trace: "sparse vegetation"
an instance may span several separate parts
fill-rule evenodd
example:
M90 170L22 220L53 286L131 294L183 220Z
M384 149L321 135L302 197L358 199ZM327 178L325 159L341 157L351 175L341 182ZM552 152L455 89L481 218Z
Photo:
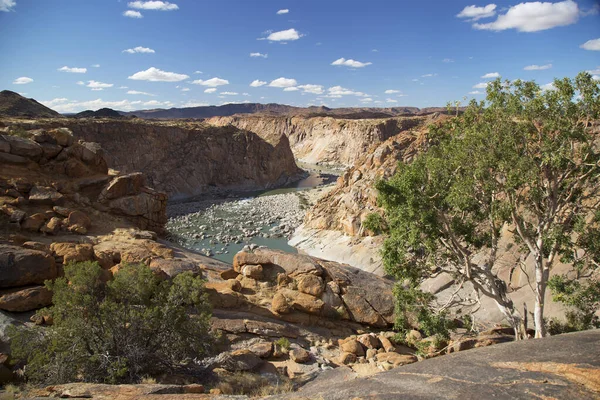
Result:
M290 342L287 338L283 337L280 338L273 343L278 346L282 349L286 351L290 349Z
M12 354L15 359L26 362L25 377L29 382L51 384L78 381L110 383L137 382L168 371L191 370L195 359L201 358L211 347L212 340L209 330L210 308L204 293L202 279L188 272L180 274L170 281L162 281L144 264L123 265L112 281L104 284L102 278L105 273L96 262L70 263L65 266L65 277L45 284L53 293L53 307L40 313L53 316L53 325L47 328L12 330Z
M560 302L569 308L565 313L566 321L561 321L557 319L551 319L548 325L549 333L554 334L584 330L596 328L600 328L600 318L596 315L600 307L600 281L594 280L593 279L583 283L573 279L569 279L565 276L556 276L549 280L548 285L553 294L553 300Z
M294 388L293 384L289 379L282 377L277 377L277 382L273 382L260 375L247 372L238 372L220 377L219 382L216 387L222 394L229 395L242 395L263 397L266 396L291 392Z

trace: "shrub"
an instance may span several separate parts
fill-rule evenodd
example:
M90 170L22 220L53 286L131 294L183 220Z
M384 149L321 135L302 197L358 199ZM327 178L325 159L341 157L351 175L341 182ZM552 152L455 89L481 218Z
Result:
M101 278L103 271L96 262L86 262L65 265L65 277L45 284L53 293L53 308L40 311L45 314L50 313L54 321L53 325L47 328L12 330L12 356L26 362L25 375L30 382L50 384L78 381L111 383L138 382L145 377L192 366L192 361L206 354L212 342L209 332L210 307L203 290L203 281L189 272L183 273L168 281L162 281L144 264L124 265L110 282L104 284Z
M554 301L558 301L571 308L565 312L566 322L562 322L556 319L552 319L548 324L548 330L553 334L571 332L596 328L600 328L600 318L595 314L600 308L600 281L593 280L583 283L576 280L571 280L564 276L555 276L549 280L548 285L552 292Z
M284 337L282 337L273 343L284 350L288 351L290 347L290 343L288 339Z

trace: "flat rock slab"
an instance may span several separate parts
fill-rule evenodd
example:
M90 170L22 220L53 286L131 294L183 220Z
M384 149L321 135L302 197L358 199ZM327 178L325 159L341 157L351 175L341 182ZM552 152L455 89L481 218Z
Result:
M271 398L284 399L296 399L319 398L328 400L345 399L435 399L446 398L469 399L520 399L543 398L570 399L600 399L600 330L592 330L546 338L508 343L456 353L427 360L363 378L348 373L347 369L338 369L321 375L298 392Z

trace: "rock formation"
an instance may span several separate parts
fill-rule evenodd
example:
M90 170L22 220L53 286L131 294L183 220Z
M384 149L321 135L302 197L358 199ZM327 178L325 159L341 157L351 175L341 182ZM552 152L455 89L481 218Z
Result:
M311 163L324 163L347 166L351 166L367 152L372 146L400 133L427 124L432 117L400 117L381 119L345 119L329 117L247 115L245 116L217 117L209 119L207 123L217 126L233 126L259 134L285 134L288 138L295 157L302 162Z
M286 136L277 132L266 132L260 135L231 127L216 127L197 122L192 123L158 122L100 119L64 119L55 121L16 121L8 122L16 129L52 128L62 126L69 128L76 139L100 144L104 152L108 167L124 173L143 172L149 186L167 193L173 199L208 193L215 189L238 190L254 190L278 186L299 179L302 172L296 165Z

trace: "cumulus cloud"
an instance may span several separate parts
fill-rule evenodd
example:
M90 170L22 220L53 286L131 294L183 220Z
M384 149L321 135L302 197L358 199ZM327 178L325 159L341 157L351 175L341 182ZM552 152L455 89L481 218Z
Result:
M59 67L58 71L72 73L85 73L87 72L87 68L83 68L73 67L64 66L60 68Z
M552 68L552 64L546 64L544 65L531 65L524 67L524 70L532 71L535 70L546 70Z
M131 18L143 18L143 15L138 11L130 10L126 10L128 11L123 12L123 16Z
M303 90L304 93L318 94L322 94L323 92L323 86L321 85L310 84L306 84L304 85L299 85L298 88Z
M540 86L541 89L545 91L549 91L556 90L556 86L555 88L554 83L551 82Z
M386 102L389 103L395 103L399 102L397 100L388 98L387 100L386 98Z
M600 74L600 65L599 67L593 70L589 70L585 71L588 72L590 74L595 75Z
M265 38L259 38L259 40L266 40L280 42L294 41L299 39L304 36L294 29L292 28L290 29L281 31L273 32L267 32L270 34Z
M255 80L249 84L251 85L249 86L254 87L258 87L268 84L266 83L268 82L259 80Z
M327 97L338 98L345 95L353 95L363 97L367 97L367 95L366 94L362 92L356 91L339 86L334 86L327 89L328 93Z
M130 89L127 93L127 94L134 95L141 95L152 96L156 96L153 94L141 91L131 90Z
M159 81L164 82L176 82L184 80L189 78L188 75L171 72L166 72L154 67L152 67L144 71L140 71L128 77L128 79L137 80L143 80L157 82Z
M589 40L579 46L581 47L580 48L587 50L594 51L600 51L600 37L596 39Z
M289 9L281 9L279 10L278 10L276 14L279 15L285 14L289 13Z
M515 29L521 32L535 32L550 29L556 27L570 25L578 21L580 13L577 3L571 0L554 3L546 2L528 2L519 4L509 8L506 14L499 15L496 21L482 24L478 23L473 24L474 29L484 30L501 31L509 29Z
M204 93L212 93L216 92L217 89L215 88L206 88L208 89L204 90Z
M338 58L340 59L338 59L331 63L331 65L338 66L345 66L353 68L362 68L372 64L371 62L365 62L367 63L357 61L352 59Z
M268 86L272 87L285 88L290 87L297 86L297 82L295 79L280 77L270 82Z
M86 86L87 87L92 88L92 90L102 90L105 88L109 88L115 86L112 84L100 82L94 80L90 80Z
M483 7L478 7L474 5L467 6L456 16L459 18L466 18L472 21L476 21L482 18L486 18L491 17L495 15L496 5L494 4L490 4Z
M486 79L499 78L500 76L501 75L497 72L493 72L489 73L484 74L486 75L481 76L482 79Z
M138 47L126 49L121 52L126 53L133 54L138 53L155 53L155 50L154 50L150 48L140 46L136 46Z
M268 54L263 54L259 52L252 52L254 53L250 53L250 57L257 57L268 58Z
M18 77L20 78L16 78L12 83L21 85L22 84L27 84L33 82L33 79L28 77Z
M54 98L56 99L45 101L39 101L43 104L60 113L72 113L90 109L93 110L97 110L101 108L110 108L120 110L133 110L135 105L141 102L130 102L129 100L113 101L105 101L99 98L99 99L87 101L81 101L69 100L66 98Z
M368 97L369 98L365 98L359 100L364 103L368 103L373 102L373 99Z
M194 84L211 87L216 87L229 84L229 82L230 81L216 77L206 80L195 80L190 83Z
M134 1L128 3L128 7L130 8L147 10L170 11L179 9L179 7L175 4L163 1Z
M188 88L182 88L181 91L184 92L190 91L190 89Z
M175 105L172 102L168 101L161 102L156 100L152 100L143 103L144 106L153 106L151 107L164 106L171 107Z
M474 91L468 92L468 94L475 95L480 95L484 93L478 90L476 90Z
M473 89L483 89L487 88L487 87L489 83L487 82L482 82L473 86Z
M204 103L195 101L189 101L183 104L182 103L182 107L199 107L208 106L208 103Z
M283 90L287 92L294 91L298 91L299 89L298 87L292 86L291 87L287 87L283 89Z
M429 73L427 74L421 75L422 78L433 77L437 76L439 74L435 73Z
M388 89L387 91L386 89L384 93L387 94L391 94L400 93L400 91L398 90Z
M16 6L16 1L12 0L0 0L0 11L7 12L12 11L11 9Z
M218 93L221 95L225 95L234 96L239 94L236 92L231 92L225 91L227 92L222 92Z

